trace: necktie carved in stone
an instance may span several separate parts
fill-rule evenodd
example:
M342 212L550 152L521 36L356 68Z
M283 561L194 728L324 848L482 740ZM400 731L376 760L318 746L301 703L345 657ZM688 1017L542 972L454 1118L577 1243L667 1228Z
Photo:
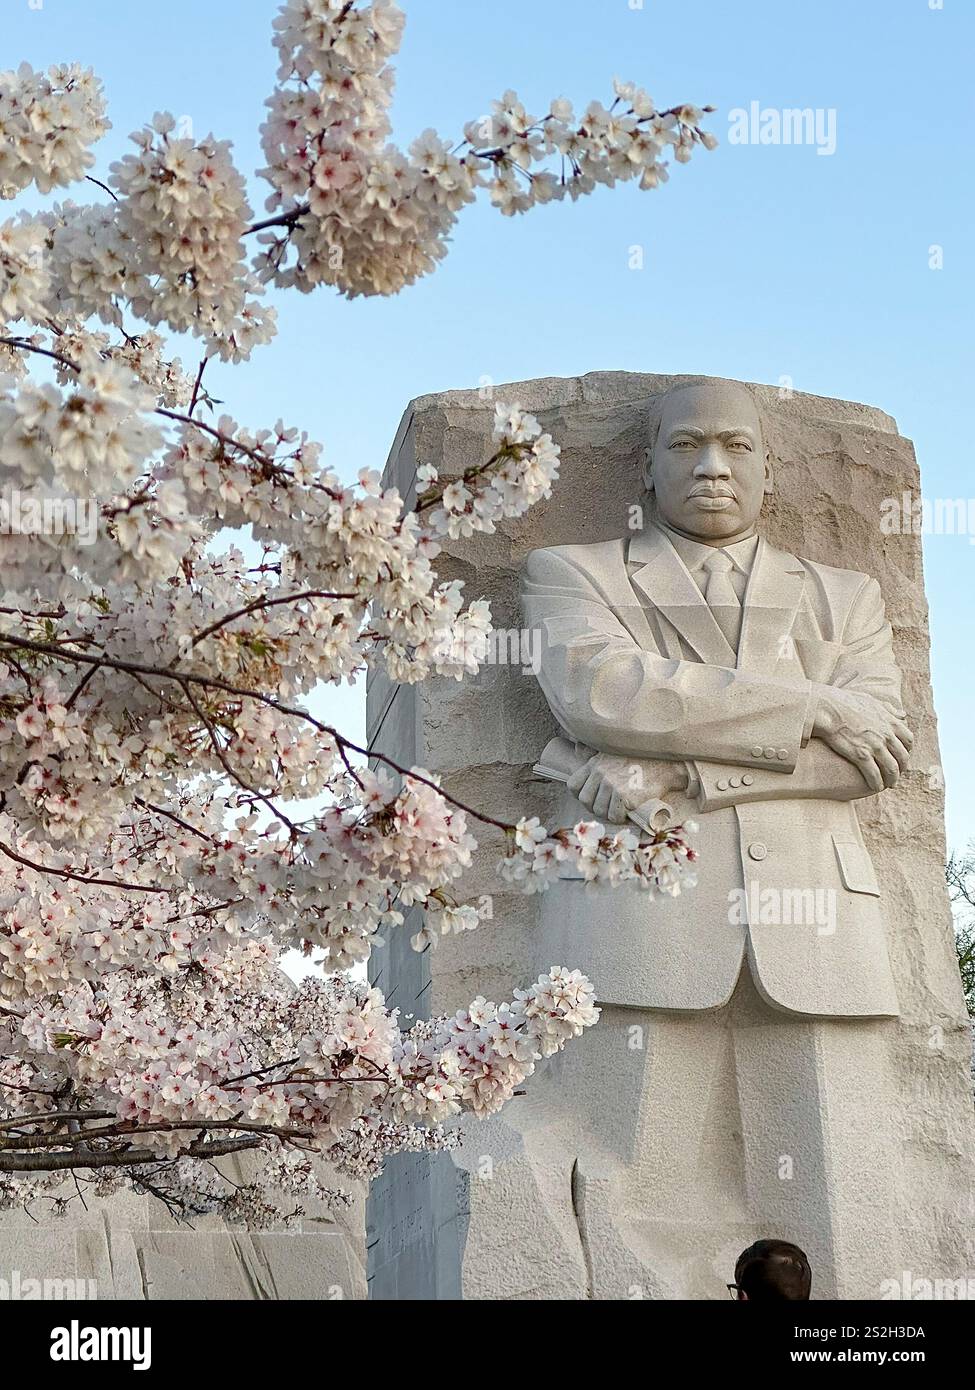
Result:
M704 592L705 599L732 650L737 651L742 618L741 605L731 578L735 563L725 551L718 549L712 552L704 562L703 567L708 575Z

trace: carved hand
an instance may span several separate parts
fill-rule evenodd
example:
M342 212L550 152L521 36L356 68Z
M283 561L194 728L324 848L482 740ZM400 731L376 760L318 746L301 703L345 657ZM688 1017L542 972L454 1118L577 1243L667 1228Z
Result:
M817 701L812 732L838 754L856 766L873 792L894 786L900 774L908 765L913 736L903 719L904 712L894 713L885 705L868 694L851 692L839 687L819 685L814 688Z
M662 800L672 793L687 788L687 772L684 763L659 760L643 760L597 753L581 766L567 781L566 786L603 823L626 823L628 810L635 809L654 799Z

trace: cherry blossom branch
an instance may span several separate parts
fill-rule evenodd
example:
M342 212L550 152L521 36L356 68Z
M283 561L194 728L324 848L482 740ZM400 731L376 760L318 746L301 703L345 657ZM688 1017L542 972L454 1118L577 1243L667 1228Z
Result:
M16 1116L0 1120L0 1132L38 1123L56 1121L60 1123L71 1121L79 1121L114 1118L114 1112L107 1110L66 1110L62 1111L38 1112Z
M244 454L266 471L270 468L272 472L280 470L267 455L244 444L211 425L188 414L160 406L151 407L150 413L199 430L215 439L224 446ZM0 344L45 357L76 373L80 373L81 369L78 364L62 354L50 349L18 338L0 335Z
M194 646L217 631L240 618L261 610L309 599L346 600L355 600L359 595L353 592L342 593L319 590L304 590L296 593L280 596L266 596L255 600L244 607L222 617L192 637L190 645Z
M97 1169L110 1167L125 1168L160 1163L159 1155L149 1148L89 1153L83 1156L70 1152L53 1154L4 1152L0 1153L0 1173L39 1172ZM209 1141L190 1145L181 1156L209 1159L260 1147L260 1139L252 1136Z
M214 838L188 822L174 812L166 808L147 802L140 797L134 798L135 803L147 811L160 816L171 821L190 833L211 845L215 843Z
M243 235L249 235L280 226L292 227L310 212L309 204L303 204L291 210L278 214L250 225L244 230Z
M293 839L298 835L297 825L277 807L271 799L249 784L237 770L233 768L220 745L218 736L210 720L193 694L190 679L174 674L173 678L178 681L192 707L208 732L212 749L224 770L233 782L243 788L251 796L262 803L269 811L287 826Z
M34 871L79 882L88 886L97 886L129 891L145 892L165 895L171 893L173 889L152 885L146 885L118 879L106 879L89 876L80 871L71 868L47 865L31 860L20 854L4 842L0 841L0 852L15 862Z
M219 690L242 699L252 699L288 716L303 720L347 750L379 762L396 772L432 789L451 804L485 823L505 832L512 832L515 827L477 810L444 789L431 779L409 770L388 755L361 747L332 727L318 720L307 711L286 704L262 693L236 686L220 678L128 661L105 654L97 656L67 650L54 644L42 643L0 632L0 651L8 645L69 661L102 665L125 673L155 677L175 681L185 689L188 683ZM262 798L262 794L249 787L223 762L226 771L251 794ZM203 721L207 723L196 702L191 701ZM286 824L290 824L280 812L274 811Z
M190 402L187 409L187 415L192 416L196 407L204 373L209 358L205 355L200 361L194 382L191 395Z
M251 1124L242 1119L224 1121L203 1119L130 1125L125 1123L82 1129L69 1136L54 1134L37 1135L7 1139L0 1138L0 1152L32 1150L65 1146L67 1137L75 1144L88 1143L92 1140L125 1139L150 1134L168 1134L183 1131L222 1131L231 1130L262 1137L269 1136L286 1140L312 1140L317 1137L312 1130L288 1128L271 1125ZM77 1117L72 1116L68 1123L77 1123Z

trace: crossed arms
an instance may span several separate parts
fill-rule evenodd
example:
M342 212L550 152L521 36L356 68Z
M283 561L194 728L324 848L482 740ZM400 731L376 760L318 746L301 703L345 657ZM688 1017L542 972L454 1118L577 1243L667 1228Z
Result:
M891 634L878 584L865 576L845 619L829 684L815 683L801 676L777 677L667 657L642 648L587 574L561 554L539 550L528 556L524 597L527 623L540 632L542 641L539 682L558 721L570 737L595 752L568 784L583 801L606 814L630 803L623 781L633 782L634 766L644 766L645 775L634 795L637 801L685 788L698 796L702 811L747 801L803 797L852 800L892 786L908 761L912 737L903 720L899 673L893 659Z

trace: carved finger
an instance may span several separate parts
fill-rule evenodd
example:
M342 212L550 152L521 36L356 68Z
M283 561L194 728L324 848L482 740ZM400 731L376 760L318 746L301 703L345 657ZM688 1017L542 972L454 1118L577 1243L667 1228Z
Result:
M602 820L608 817L611 800L614 794L613 784L604 776L601 780L600 785L592 802L592 809L597 818Z
M880 792L884 787L884 779L873 756L868 751L863 750L853 760L859 769L867 784L873 792Z
M593 760L591 759L579 767L567 780L566 785L567 789L577 795L591 774Z
M885 745L875 751L874 760L881 773L885 787L894 787L900 775L900 766L892 751Z
M597 771L590 771L581 788L577 793L579 799L586 807L591 808L602 783L602 775Z
M910 751L895 734L891 733L887 740L887 747L896 761L901 772L907 769L910 759Z
M913 747L914 740L914 736L908 725L900 719L895 719L893 726L893 732L906 749L909 750Z
M614 824L621 824L626 822L627 818L627 805L623 798L619 792L613 791L610 801L609 808L607 815L607 820Z

